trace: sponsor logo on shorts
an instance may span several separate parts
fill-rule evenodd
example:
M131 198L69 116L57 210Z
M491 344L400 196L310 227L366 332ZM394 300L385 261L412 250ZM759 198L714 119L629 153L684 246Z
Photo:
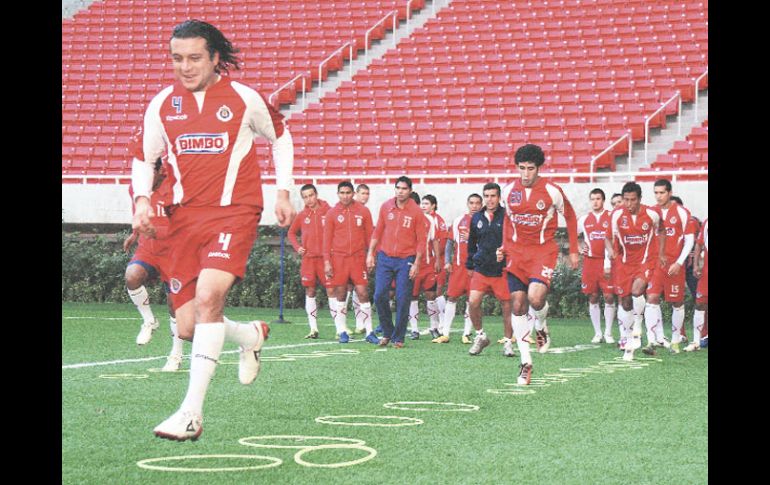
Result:
M217 251L212 251L208 253L207 257L211 258L215 258L230 259L230 254L228 253Z
M177 279L175 278L171 278L170 281L170 291L175 294L178 294L182 287L182 286L181 282Z
M220 121L225 122L230 121L233 117L233 113L229 107L223 104L217 111L216 116Z
M512 217L512 221L514 224L535 227L541 224L543 216L539 214L516 214Z
M220 154L226 151L229 145L229 136L227 132L221 133L204 133L184 134L177 137L175 144L178 155L187 154Z

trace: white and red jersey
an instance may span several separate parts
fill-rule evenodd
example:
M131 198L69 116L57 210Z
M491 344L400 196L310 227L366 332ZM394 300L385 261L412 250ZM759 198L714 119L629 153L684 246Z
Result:
M698 235L696 242L701 245L704 249L703 272L705 275L708 271L708 218L706 218L702 225L701 229Z
M449 229L443 217L436 212L433 213L436 227L436 234L435 236L438 241L439 247L439 251L438 258L443 261L446 243L447 240L451 238L451 233L450 235Z
M323 241L323 255L326 260L331 260L332 255L352 256L359 253L365 256L373 231L373 223L370 211L362 204L354 200L346 207L339 202L327 212L324 218Z
M304 247L306 251L305 256L310 257L320 257L323 253L323 231L324 217L330 209L329 203L321 199L317 199L317 206L314 210L306 206L294 219L287 232L289 241L295 251L299 251L300 247ZM298 242L297 233L299 233L302 240L301 244Z
M452 239L456 245L452 259L452 268L465 267L468 255L468 237L470 229L470 225L472 214L464 214L457 217L453 222L449 229Z
M438 223L434 214L424 214L426 223L427 237L423 254L423 263L420 267L421 270L431 269L435 263L436 255L434 251L434 242L438 236Z
M204 91L192 92L177 83L164 89L150 102L144 117L144 161L153 161L166 152L176 181L173 187L173 203L194 207L205 207L234 205L263 206L260 170L254 144L254 137L263 137L272 143L279 190L291 184L291 170L293 166L293 144L280 115L258 92L223 75L216 83Z
M584 240L587 247L587 252L586 257L593 258L605 258L605 241L610 233L610 227L611 219L609 210L603 210L598 214L592 211L578 218L577 223L578 233L583 235Z
M558 224L557 212L563 215L566 221L570 248L570 252L577 252L577 226L576 216L573 208L559 186L541 177L536 180L531 187L523 187L520 178L508 184L502 190L502 200L505 204L507 218L510 223L504 226L507 230L503 242L506 247L537 246L544 247L550 244L554 249L558 246L554 237Z
M646 264L658 257L657 233L660 222L660 214L653 208L641 205L638 214L632 215L625 207L616 209L611 213L611 224L613 247L619 251L618 258L625 264Z
M661 222L666 234L665 240L664 253L669 264L679 260L685 245L685 235L693 235L693 240L696 232L695 223L688 210L675 202L672 202L671 206L667 209L660 207L657 208L661 215ZM686 259L687 255L685 254L682 261ZM689 248L687 252L689 254Z

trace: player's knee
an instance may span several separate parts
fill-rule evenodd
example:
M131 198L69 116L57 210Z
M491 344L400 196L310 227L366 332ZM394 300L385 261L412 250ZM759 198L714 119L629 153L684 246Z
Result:
M515 299L512 299L512 313L517 316L522 316L528 314L528 307L526 301L519 301Z
M651 295L647 295L646 298L646 303L651 304L655 305L660 304L661 298L660 300L660 295L657 295L653 294ZM643 293L639 295L633 295L636 296L642 296L645 294Z
M225 296L222 292L214 289L204 288L196 289L195 301L196 317L199 322L211 321L211 318L218 316L223 311Z
M533 296L529 297L529 305L536 311L542 310L542 309L545 305L546 300L545 296L541 296L537 295L539 296Z
M705 303L696 303L695 308L695 309L699 311L703 311L707 310L707 308L708 304L704 302Z
M125 281L126 287L130 290L134 290L141 286L144 282L146 276L146 272L139 266L135 264L131 264L126 268L125 277Z

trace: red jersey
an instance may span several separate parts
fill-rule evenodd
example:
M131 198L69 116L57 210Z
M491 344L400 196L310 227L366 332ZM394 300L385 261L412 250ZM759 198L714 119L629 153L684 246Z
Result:
M294 250L298 252L300 247L304 247L306 250L305 256L310 257L319 257L323 255L323 231L324 217L330 209L329 205L325 200L317 199L318 205L315 210L305 207L296 217L292 223L288 231L288 239ZM301 234L302 243L300 244L297 239L297 232Z
M435 259L437 256L434 251L434 242L438 236L437 228L439 227L435 216L428 214L424 214L427 233L427 238L424 251L423 253L424 257L423 261L425 264L421 266L421 269L432 268L435 263Z
M609 236L610 230L610 211L604 210L598 215L592 211L580 217L577 222L577 228L579 233L583 235L588 251L586 257L595 258L605 258L605 239Z
M703 222L703 223L696 242L701 245L704 249L703 272L704 274L708 272L708 218Z
M354 200L346 207L338 203L326 213L323 231L323 255L326 260L331 260L331 254L349 256L360 253L364 255L368 247L373 230L373 224L370 211L362 204Z
M508 184L502 189L501 200L506 204L506 213L509 224L504 224L504 246L507 248L511 246L549 246L558 247L554 237L558 224L557 212L563 215L566 221L569 243L572 252L577 252L577 225L576 216L573 208L559 186L541 177L537 179L531 187L523 187L520 178Z
M645 264L657 257L657 240L656 236L660 221L660 214L654 209L641 204L638 215L632 215L625 207L616 209L611 213L611 227L613 244L620 252L621 261L625 264Z
M452 238L455 244L455 248L452 260L453 270L460 267L465 268L468 255L468 237L470 229L471 214L464 214L456 218L449 229Z
M290 136L284 137L283 116L264 100L262 96L251 88L223 76L207 90L193 93L177 83L164 89L150 102L144 117L144 161L152 161L168 151L168 162L173 169L176 182L173 187L173 202L193 207L234 205L263 206L260 170L254 143L254 136L264 137L273 143L273 152L277 174L279 164L283 167L293 167L293 148Z
M427 225L423 223L425 216L417 203L411 199L407 200L404 208L398 208L395 197L383 203L379 211L378 222L374 230L373 238L380 242L378 248L390 257L403 258L417 254L418 245L422 245L427 239Z
M688 210L675 202L667 209L658 206L657 208L661 215L661 223L666 233L664 252L669 265L680 258L684 245L684 241L685 235L690 234L695 235L696 230L695 223ZM686 259L686 254L683 259Z

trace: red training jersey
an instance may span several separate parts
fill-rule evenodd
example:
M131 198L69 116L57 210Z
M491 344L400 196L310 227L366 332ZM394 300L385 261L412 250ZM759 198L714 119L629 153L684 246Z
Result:
M452 260L453 270L460 267L465 268L466 263L468 256L468 237L470 229L470 225L472 214L463 214L455 219L449 229L452 238L455 244L455 248Z
M326 213L323 232L323 255L326 260L331 260L331 254L351 256L367 250L373 231L373 223L370 211L362 204L354 200L347 207L338 203Z
M374 230L373 239L379 240L379 250L383 251L387 256L399 258L403 258L417 254L418 245L424 244L428 237L427 225L423 223L425 216L418 204L411 199L407 200L404 208L398 208L395 197L383 203L379 211L378 222Z
M658 244L656 236L660 221L660 215L656 210L641 204L638 214L632 215L625 207L616 209L611 213L611 226L613 246L621 252L615 257L620 257L623 264L645 264L657 257Z
M578 232L583 235L588 251L585 257L596 258L604 258L605 254L605 241L610 233L610 211L604 209L600 214L596 215L593 211L580 217L577 222Z
M319 257L323 255L323 231L324 217L330 209L329 203L321 199L317 199L318 204L315 210L305 207L296 217L290 226L288 232L288 239L294 250L298 252L301 246L306 249L305 257ZM297 234L299 232L303 243L300 244L297 239Z
M703 272L704 274L708 272L708 218L703 222L703 223L696 242L701 245L704 249Z
M661 223L666 233L664 252L669 265L678 260L684 247L684 239L685 235L690 234L695 235L696 230L695 223L687 209L673 201L671 205L667 210L661 207L657 208L661 215Z

